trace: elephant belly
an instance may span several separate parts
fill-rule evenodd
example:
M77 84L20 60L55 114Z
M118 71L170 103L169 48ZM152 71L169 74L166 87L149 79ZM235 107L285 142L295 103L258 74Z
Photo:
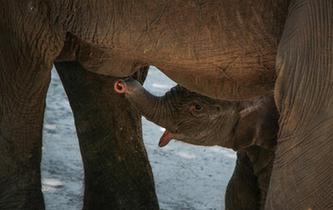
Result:
M126 58L130 57L134 61L157 66L172 79L190 89L216 98L231 99L247 98L265 94L273 90L275 78L275 63L278 41L282 32L286 13L287 1L279 0L273 2L259 0L244 2L240 5L230 0L222 1L205 1L201 6L190 1L182 1L181 9L167 8L152 15L148 25L147 20L133 19L121 30L114 34L113 40L117 40L114 44L113 50Z
M243 1L238 3L233 0L189 1L163 1L143 0L141 1L134 1L129 5L114 1L110 1L112 5L101 7L98 14L89 14L91 26L87 25L87 21L83 22L81 27L77 27L73 34L78 35L83 40L92 43L96 46L102 46L105 52L104 60L98 60L94 64L94 71L104 74L118 76L127 76L134 72L137 66L148 65L156 65L173 79L186 87L214 97L223 98L233 98L252 97L247 93L262 94L268 89L272 89L275 77L274 69L277 47L282 31L286 15L289 0L279 0L273 1L263 0ZM86 27L95 29L91 33L87 33ZM214 88L218 93L211 93ZM109 69L105 64L112 65Z

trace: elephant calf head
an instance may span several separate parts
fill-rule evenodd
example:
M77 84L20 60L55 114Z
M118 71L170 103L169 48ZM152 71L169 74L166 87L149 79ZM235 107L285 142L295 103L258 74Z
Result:
M119 80L114 84L115 91L126 96L133 106L144 116L149 120L165 128L166 130L160 139L159 146L165 146L173 139L196 145L210 146L217 145L238 150L253 145L258 145L271 148L274 144L271 140L275 139L277 128L277 113L272 96L261 97L248 101L232 101L216 100L190 91L185 88L178 85L174 87L163 96L161 97L154 96L144 89L140 83L133 79L127 79L125 80Z

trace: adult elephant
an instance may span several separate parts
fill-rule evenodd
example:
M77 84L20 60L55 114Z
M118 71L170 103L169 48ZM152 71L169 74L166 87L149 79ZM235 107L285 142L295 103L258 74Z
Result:
M98 209L158 209L152 187L140 188L152 182L140 144L131 150L126 150L128 141L120 142L117 134L122 133L123 126L117 124L118 114L103 115L99 113L123 113L125 122L132 121L135 128L137 120L130 110L123 110L120 106L127 103L108 94L108 78L102 83L99 74L111 76L128 76L148 65L155 65L177 82L191 90L220 99L240 100L271 93L274 89L276 103L281 115L278 145L265 209L333 209L333 167L331 163L333 156L333 92L332 88L333 74L333 2L329 0L261 0L242 1L228 0L193 1L128 0L124 1L32 0L23 2L18 0L1 0L0 37L0 154L1 158L0 169L0 209L43 209L40 187L40 169L41 131L46 91L49 83L51 66L58 56L63 79L74 110L81 143L87 151L87 161L84 161L85 171L91 178L86 181L85 203L99 204L98 199L107 200L106 195L111 197L110 203L102 202ZM102 158L108 155L103 143L94 145L94 138L115 140L113 157L99 167L98 151L102 151ZM75 37L88 48L74 47L68 55L64 45L66 37ZM143 172L136 176L127 176L118 182L120 176L137 170ZM141 164L132 170L133 153ZM86 204L85 209L95 209L94 205ZM114 171L103 173L115 164ZM115 135L108 135L109 125ZM93 182L94 175L100 178L98 182ZM100 125L103 132L94 132ZM82 68L98 74L85 73ZM73 66L67 64L74 65L78 73L73 73ZM139 196L144 191L150 196ZM110 111L108 104L115 104ZM109 119L112 123L104 125ZM142 174L146 181L141 181ZM117 173L124 168L125 172Z

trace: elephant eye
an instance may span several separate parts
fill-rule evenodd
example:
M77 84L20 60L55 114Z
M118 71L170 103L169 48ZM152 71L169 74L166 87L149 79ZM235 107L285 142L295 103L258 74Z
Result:
M190 105L189 110L189 111L193 113L198 112L203 110L203 106L197 103L194 103Z
M199 111L202 110L202 106L198 104L195 104L195 110Z

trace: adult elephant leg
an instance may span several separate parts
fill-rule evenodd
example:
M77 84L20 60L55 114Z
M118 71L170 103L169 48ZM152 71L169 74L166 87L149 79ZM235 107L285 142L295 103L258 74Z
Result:
M231 178L228 184L225 196L225 210L260 210L260 193L257 181L257 177L255 176L253 171L252 164L247 156L245 152L237 152L237 160L235 169Z
M141 120L139 115L132 110L128 101L123 97L116 94L113 90L115 78L99 75L86 71L76 62L63 62L55 64L69 98L74 114L75 120L85 171L85 186L84 209L126 209L130 210L135 209L146 209L150 210L159 209L154 187L154 183L151 169L143 143L141 131Z
M46 94L50 79L50 74L51 64L49 70L41 69L39 65L35 65L31 66L29 62L24 62L12 63L12 65L8 65L0 58L0 209L5 210L25 210L29 209L34 210L44 209L44 204L41 189L41 177L40 170L42 137L42 128Z
M289 210L322 210L333 209L333 104L333 0L293 0L290 6L290 13L287 20L284 33L279 47L277 61L278 78L276 86L276 102L281 114L278 145L265 209L274 210L284 209Z
M56 33L50 26L43 14L47 14L46 9L42 4L37 4L27 1L4 1L0 9L1 16L0 21L0 133L0 210L39 210L44 209L43 197L41 190L41 178L40 171L42 136L42 127L46 93L48 88L53 60L61 50L63 43L61 39L61 35Z

